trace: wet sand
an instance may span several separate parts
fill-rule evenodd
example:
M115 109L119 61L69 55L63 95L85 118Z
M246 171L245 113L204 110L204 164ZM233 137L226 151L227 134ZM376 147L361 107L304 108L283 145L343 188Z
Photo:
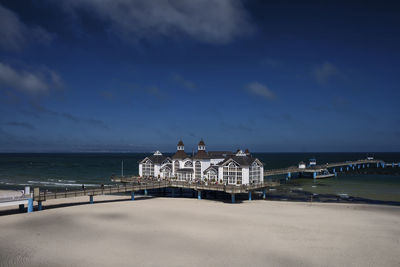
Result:
M44 210L40 212L18 214L0 217L0 266L175 266L400 266L400 259L398 255L400 244L400 207L393 206L354 204L339 204L263 201L261 200L233 204L217 201L180 198L139 198L134 201L122 201L128 197L103 196L95 198L95 201L121 199L117 201L72 206ZM89 201L86 197L73 199L76 203ZM44 204L62 204L62 200L55 200Z

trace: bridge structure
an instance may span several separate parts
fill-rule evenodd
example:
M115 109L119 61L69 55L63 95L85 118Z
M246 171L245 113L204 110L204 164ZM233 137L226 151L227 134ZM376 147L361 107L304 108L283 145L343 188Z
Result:
M300 168L296 166L291 166L287 168L267 170L264 172L264 176L286 175L286 179L290 179L293 173L308 173L313 175L311 176L315 179L317 178L319 173L325 170L330 171L336 176L338 172L342 172L347 171L364 168L369 168L373 166L380 167L384 168L389 166L394 167L400 167L400 163L385 163L384 161L371 159L367 159L363 160L349 161L344 162L330 163L323 164L310 166L306 168Z

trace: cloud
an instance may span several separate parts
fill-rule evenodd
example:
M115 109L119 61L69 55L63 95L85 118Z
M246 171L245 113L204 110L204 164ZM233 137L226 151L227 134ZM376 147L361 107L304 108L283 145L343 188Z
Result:
M193 1L169 0L171 1L159 0L106 0L102 1L94 0L72 0L59 2L67 12L78 18L81 10L88 11L99 19L105 22L109 29L105 29L116 34L125 40L137 42L142 39L152 39L156 37L175 37L181 35L203 42L219 44L227 43L237 38L254 32L254 27L250 22L249 17L240 0L215 0Z
M0 48L11 51L18 51L23 49L28 43L32 42L46 44L50 43L53 39L53 35L48 32L40 26L28 26L21 22L17 15L10 10L0 5Z
M189 90L190 91L195 91L196 87L196 84L191 81L184 79L182 76L178 74L174 74L172 77L173 81L174 81L181 86Z
M332 64L328 62L326 62L316 67L312 72L313 75L317 82L323 85L325 85L327 82L336 77L341 77L342 73L339 71L337 67Z
M246 85L246 87L247 91L251 94L255 95L256 96L260 96L264 98L269 100L273 100L275 98L275 94L265 85L262 84L258 82L253 82Z
M32 95L44 94L48 93L51 89L60 88L62 87L62 83L61 78L55 71L51 70L46 67L40 67L33 71L31 70L19 70L1 62L0 63L0 89L3 88L12 89L16 90Z
M10 121L11 122L7 122L2 125L6 125L5 126L22 127L23 128L32 130L36 128L32 125L32 124L24 122Z

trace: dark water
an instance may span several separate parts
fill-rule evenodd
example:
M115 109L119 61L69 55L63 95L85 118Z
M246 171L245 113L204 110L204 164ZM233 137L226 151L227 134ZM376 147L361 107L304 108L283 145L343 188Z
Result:
M20 189L25 185L38 186L46 188L67 188L79 187L83 184L88 187L111 183L110 178L112 174L121 175L121 162L124 161L124 175L138 175L138 162L149 154L111 154L0 154L0 189ZM385 168L390 172L383 174L371 168L366 175L365 171L340 174L336 177L315 182L311 179L302 179L294 177L281 187L286 192L296 191L301 192L308 192L318 194L328 194L359 197L368 199L400 202L400 169ZM253 154L265 163L265 169L281 168L296 164L300 161L306 161L314 156L319 164L361 159L365 158L366 153L263 153ZM375 158L389 162L400 162L400 153L374 153Z

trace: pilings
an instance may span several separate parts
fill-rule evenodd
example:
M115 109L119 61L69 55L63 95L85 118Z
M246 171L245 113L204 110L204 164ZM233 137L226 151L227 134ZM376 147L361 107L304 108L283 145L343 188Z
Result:
M133 190L131 193L131 199L132 201L135 200L135 193Z
M148 193L147 189L144 189L144 195L147 196L148 194Z
M263 198L265 201L266 197L266 189L264 187L263 194Z
M250 190L248 193L249 199L250 202L252 199L252 193Z
M33 212L33 198L29 198L28 201L28 207L27 212L29 213Z
M231 202L234 203L235 203L235 194L231 194Z
M42 201L38 201L38 211L41 211L42 209Z
M91 195L89 196L90 200L90 204L93 204L94 203L93 196L94 195Z
M201 190L198 190L198 200L201 200Z

